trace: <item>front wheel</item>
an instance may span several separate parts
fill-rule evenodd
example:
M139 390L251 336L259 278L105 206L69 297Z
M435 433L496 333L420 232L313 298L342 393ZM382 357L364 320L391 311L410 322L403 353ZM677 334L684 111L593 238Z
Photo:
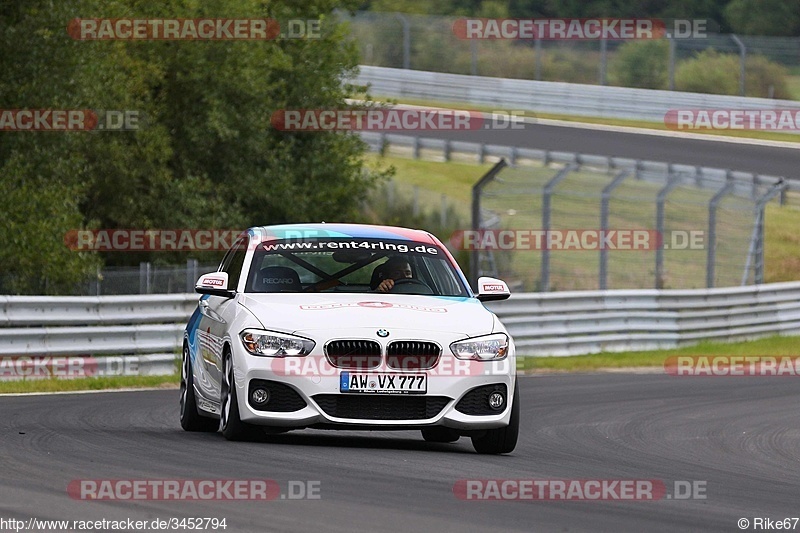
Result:
M180 422L182 427L185 431L202 432L216 432L218 428L218 422L214 419L200 415L198 411L195 391L193 381L193 374L188 345L185 344L183 348L181 375Z
M519 392L518 386L515 380L512 410L509 425L502 428L487 430L481 437L472 437L472 443L475 450L481 454L500 454L512 452L515 448L518 440L520 411Z
M251 440L259 436L259 431L255 426L242 422L240 418L236 388L233 375L233 364L230 352L226 352L223 356L223 371L221 391L221 414L219 426L224 436L227 440L236 441Z

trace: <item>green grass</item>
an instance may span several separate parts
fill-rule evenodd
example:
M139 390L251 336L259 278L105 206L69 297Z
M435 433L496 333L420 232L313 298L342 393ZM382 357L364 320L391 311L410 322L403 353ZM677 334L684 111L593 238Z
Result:
M761 356L765 355L776 356L800 356L800 344L797 337L774 336L752 341L732 343L712 342L705 342L695 345L669 350L663 350L611 353L606 352L597 354L565 357L521 357L518 361L518 369L531 373L543 373L561 371L591 371L601 369L636 367L663 367L666 359L673 356Z
M133 388L173 388L181 382L179 374L162 376L120 376L66 379L49 378L45 379L34 379L15 381L0 381L0 394L19 393L50 392L97 390Z
M487 112L501 112L524 111L526 117L584 123L641 128L666 131L672 131L662 122L655 122L636 120L599 117L590 117L573 115L537 112L523 109L506 109L495 106L477 105L435 100L385 98L374 96L375 100L390 103L454 109L466 109ZM800 142L800 135L767 131L743 130L691 130L690 133L694 133L753 139L793 142ZM789 86L796 99L800 99L800 75L790 80Z

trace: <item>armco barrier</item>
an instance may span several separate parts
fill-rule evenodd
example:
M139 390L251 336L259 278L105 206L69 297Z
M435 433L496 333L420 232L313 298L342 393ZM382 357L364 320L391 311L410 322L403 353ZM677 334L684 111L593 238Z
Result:
M800 281L739 287L692 290L620 290L514 294L509 300L487 304L499 316L515 338L518 354L534 356L557 356L635 350L672 348L706 340L732 341L774 335L800 335ZM0 324L0 357L44 355L96 355L136 357L142 373L174 371L174 354L180 350L183 328L199 297L191 294L115 297L0 297L3 319Z
M666 113L673 109L789 109L800 110L799 101L632 88L474 76L369 66L360 66L360 72L353 82L363 85L371 84L370 93L377 96L433 101L442 101L483 106L494 106L498 109L527 110L544 113L663 122Z
M705 340L730 341L751 339L771 335L800 335L800 281L739 287L692 290L629 290L564 292L516 295L507 301L488 305L497 313L516 341L517 352L522 355L549 355L556 356L672 348L696 343Z
M164 375L175 373L176 352L180 349L183 329L200 296L192 294L171 294L165 295L78 297L0 296L0 358L28 356L105 356L103 361L120 363L108 364L108 368L133 369L140 375Z

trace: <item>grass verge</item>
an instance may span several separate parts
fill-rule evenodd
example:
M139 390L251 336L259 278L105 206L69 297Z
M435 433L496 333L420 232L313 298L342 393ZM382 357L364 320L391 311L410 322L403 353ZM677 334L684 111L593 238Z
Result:
M570 372L593 371L604 369L655 367L663 368L666 358L675 356L800 356L800 348L796 337L773 336L752 341L734 343L706 342L676 349L614 353L605 352L596 354L564 357L519 357L517 366L519 370L524 370L528 373Z
M0 394L19 393L52 392L99 390L131 388L172 388L180 382L180 374L161 376L115 376L71 379L58 379L54 378L13 381L0 381Z

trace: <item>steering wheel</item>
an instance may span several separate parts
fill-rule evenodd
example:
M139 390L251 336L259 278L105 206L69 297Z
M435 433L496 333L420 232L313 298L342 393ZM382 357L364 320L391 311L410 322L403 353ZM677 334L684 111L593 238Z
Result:
M406 294L418 294L433 295L434 293L432 289L424 282L413 278L403 278L394 281L394 285L390 291L390 293Z

